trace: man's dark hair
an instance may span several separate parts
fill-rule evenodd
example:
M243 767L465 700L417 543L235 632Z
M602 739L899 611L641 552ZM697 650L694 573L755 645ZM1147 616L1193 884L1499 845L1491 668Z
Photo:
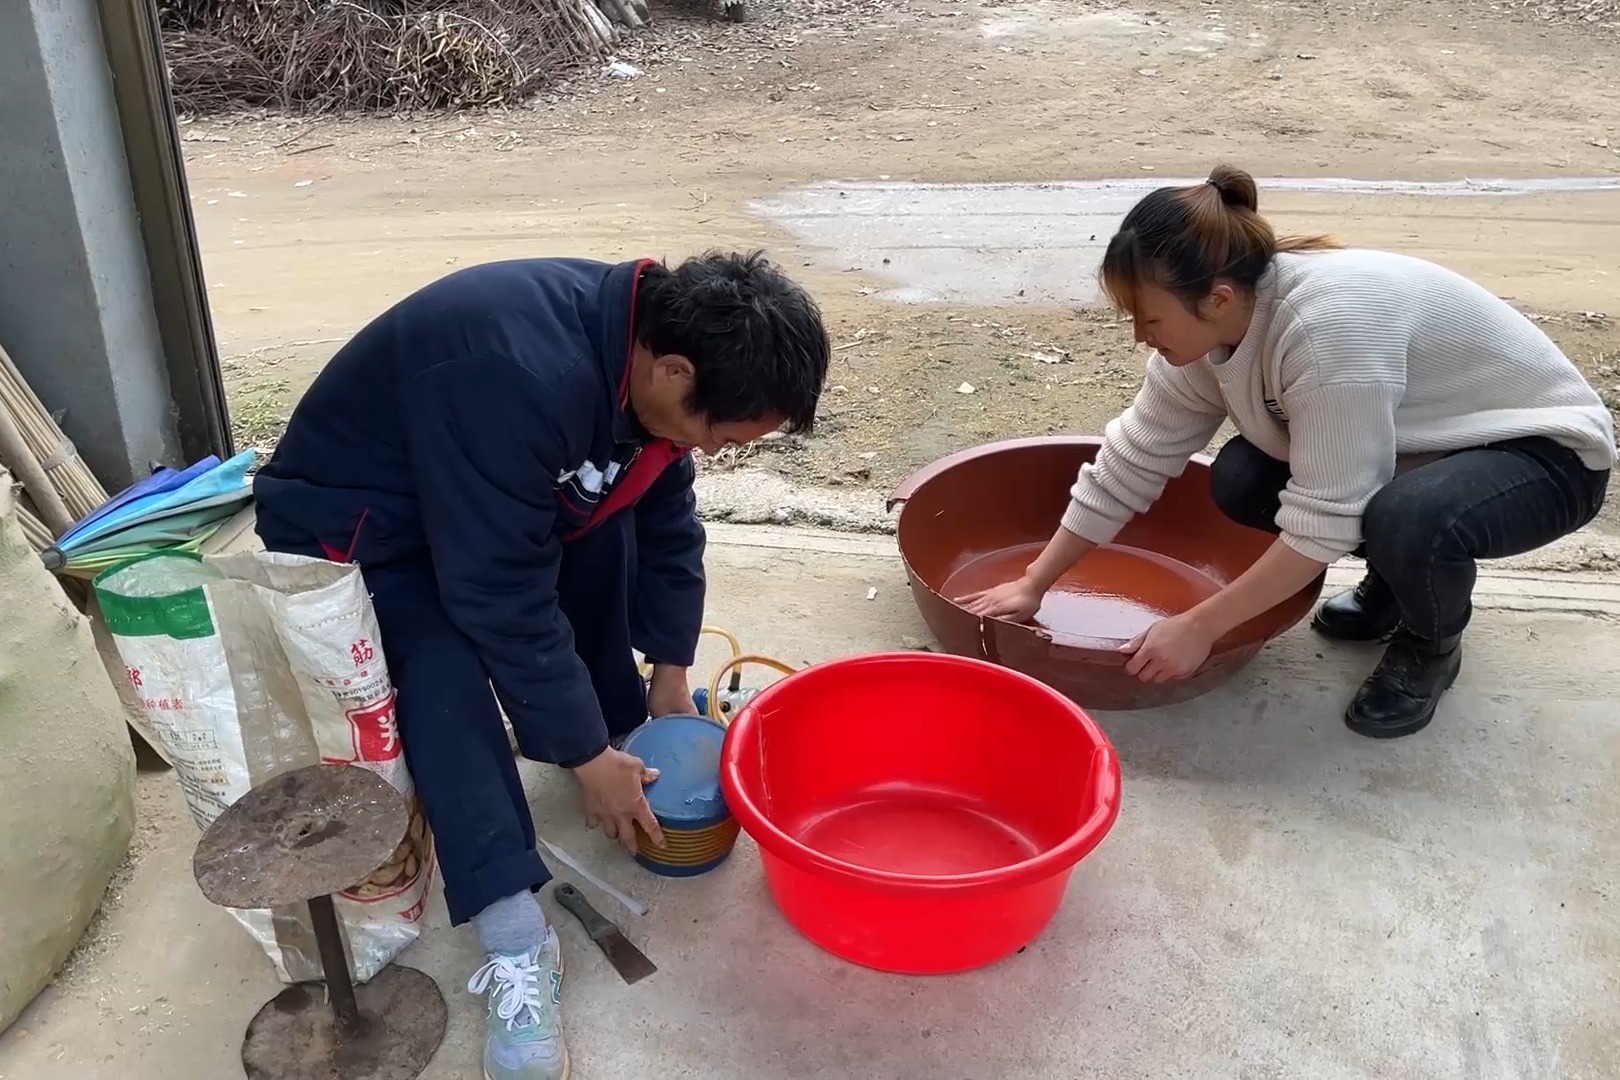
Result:
M689 358L695 369L694 389L688 407L714 423L755 421L771 415L783 416L787 431L806 434L813 426L817 404L827 378L831 349L819 308L811 297L760 252L744 255L714 251L686 260L673 269L660 263L645 268L639 285L633 330L636 340L657 356L677 355Z

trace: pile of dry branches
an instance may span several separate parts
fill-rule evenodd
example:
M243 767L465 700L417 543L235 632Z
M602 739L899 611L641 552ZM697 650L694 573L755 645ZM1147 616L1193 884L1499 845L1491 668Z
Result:
M579 62L599 58L613 41L615 28L591 0L160 0L160 14L175 103L183 112L206 113L251 107L267 107L306 112L377 111L486 107L519 101Z

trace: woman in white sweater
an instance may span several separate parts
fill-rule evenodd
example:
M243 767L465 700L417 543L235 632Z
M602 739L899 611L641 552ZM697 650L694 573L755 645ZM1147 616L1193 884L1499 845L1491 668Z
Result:
M1204 603L1158 623L1125 647L1128 671L1149 682L1185 677L1201 666L1218 637L1297 592L1342 555L1364 555L1370 570L1356 589L1325 602L1312 621L1319 634L1344 641L1390 641L1382 661L1356 694L1345 717L1352 730L1373 737L1398 737L1424 728L1460 670L1460 637L1469 620L1477 561L1536 549L1587 524L1600 510L1616 452L1612 416L1572 363L1540 329L1488 290L1439 266L1403 255L1340 248L1325 237L1278 238L1257 211L1257 186L1247 173L1221 166L1204 185L1156 190L1133 208L1107 249L1101 272L1107 293L1134 321L1136 339L1152 347L1144 384L1131 406L1110 424L1096 461L1082 468L1060 528L1022 578L968 598L974 613L1022 621L1034 615L1056 578L1149 506L1229 417L1239 432L1218 454L1212 469L1213 497L1228 517L1279 536L1252 568Z

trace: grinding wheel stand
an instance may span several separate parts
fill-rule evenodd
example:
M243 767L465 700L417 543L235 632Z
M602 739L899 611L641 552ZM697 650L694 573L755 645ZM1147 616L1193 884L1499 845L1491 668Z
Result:
M194 854L193 869L202 892L213 904L241 910L308 905L331 1008L308 983L288 987L260 1009L248 1027L241 1050L248 1080L412 1080L423 1072L442 1041L447 1025L447 1005L432 978L414 969L390 965L362 987L354 987L332 894L344 892L388 862L408 828L408 811L404 799L386 780L362 767L319 765L285 773L253 789L233 804L206 830Z

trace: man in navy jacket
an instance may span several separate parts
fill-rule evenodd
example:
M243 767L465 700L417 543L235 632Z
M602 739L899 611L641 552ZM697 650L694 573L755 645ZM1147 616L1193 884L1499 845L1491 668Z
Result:
M267 548L359 563L373 598L394 686L400 735L437 846L452 923L473 921L489 959L469 987L492 996L484 1068L489 1080L559 1080L569 1069L558 1020L562 958L533 892L549 880L501 717L504 709L524 756L573 769L582 786L587 819L635 850L633 823L662 838L642 789L656 774L613 744L651 715L695 711L687 680L703 617L705 536L694 512L692 448L711 454L780 429L808 431L826 378L830 348L815 302L761 256L709 254L678 265L535 259L476 266L427 286L373 321L334 357L298 404L276 453L255 479L258 531ZM644 683L633 653L653 665Z

